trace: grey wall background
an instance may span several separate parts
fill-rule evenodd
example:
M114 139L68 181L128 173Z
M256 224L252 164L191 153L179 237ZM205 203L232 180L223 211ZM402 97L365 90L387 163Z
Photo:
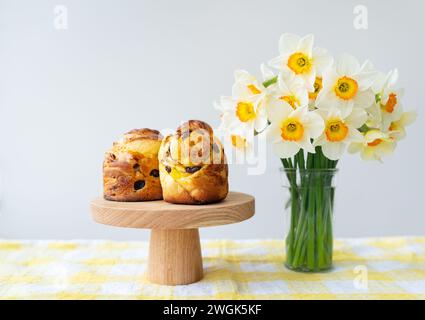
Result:
M398 66L401 77L400 84L407 88L404 107L419 110L418 121L408 130L408 139L400 143L395 155L386 159L384 164L363 162L357 157L347 155L341 160L336 212L336 235L341 237L395 235L425 235L424 169L425 163L424 140L424 66L425 46L423 40L425 6L422 1L403 0L391 1L269 1L197 1L193 0L167 1L85 1L81 0L35 1L0 0L0 173L2 177L2 195L0 213L0 238L84 238L147 239L149 231L121 229L98 225L91 221L88 208L89 200L101 193L101 164L104 152L123 132L136 127L173 128L187 118L203 119L215 126L220 122L211 103L221 95L230 93L234 69L243 68L259 75L259 64L277 55L277 44L280 33L315 34L317 45L327 48L335 55L348 51L362 60L369 58L383 71ZM248 176L244 166L231 166L231 189L255 194L257 202L257 212L254 218L242 224L202 229L202 237L221 238L259 238L282 237L284 228L282 192L278 174L279 160L269 152L267 173L259 176ZM368 6L369 30L356 30L353 26L353 7L360 4ZM57 5L66 5L68 9L68 30L55 30L53 9Z

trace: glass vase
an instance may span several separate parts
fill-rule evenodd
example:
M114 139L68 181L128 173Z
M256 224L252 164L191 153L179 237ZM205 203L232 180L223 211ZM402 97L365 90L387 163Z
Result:
M284 189L287 195L286 199L285 212L286 231L285 236L286 258L286 265L290 270L305 272L318 272L328 270L332 267L333 235L333 213L335 190L335 177L338 169L292 169L282 168L281 173Z

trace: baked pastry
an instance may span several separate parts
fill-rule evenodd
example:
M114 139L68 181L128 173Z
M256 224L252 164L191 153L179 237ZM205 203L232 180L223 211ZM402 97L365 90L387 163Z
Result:
M204 122L196 120L189 120L176 129L176 133L165 137L161 145L159 153L159 162L160 176L163 192L163 197L165 201L173 203L186 204L203 204L217 202L224 199L227 195L228 191L228 169L223 148L219 140L214 136L212 128Z
M135 129L125 134L122 140L114 143L112 148L106 152L103 167L104 198L108 200L121 201L141 201L162 199L162 190L159 177L158 158L158 152L162 141L162 137L159 131L145 128L143 129Z

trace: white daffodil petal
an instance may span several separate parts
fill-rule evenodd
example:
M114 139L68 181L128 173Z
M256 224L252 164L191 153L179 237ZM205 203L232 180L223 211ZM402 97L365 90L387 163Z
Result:
M354 106L356 107L365 109L371 107L375 102L375 95L371 89L369 89L365 91L359 91L356 96L354 102Z
M276 155L281 158L290 158L297 154L300 149L300 145L294 142L290 142L282 141L280 142L274 143L273 148Z
M270 60L268 63L269 66L276 69L280 69L285 65L286 61L285 61L287 57L284 56L284 55L280 55Z
M398 69L394 69L389 72L387 83L386 85L389 87L391 87L395 85L398 79Z
M362 142L364 138L361 132L356 129L356 128L352 126L348 126L349 130L346 140L349 142Z
M408 126L412 124L416 120L417 116L417 112L415 111L407 111L409 112L404 112L400 120L403 126Z
M362 160L367 161L374 160L378 160L379 158L375 156L374 157L374 153L372 149L373 148L363 148L360 153Z
M263 81L266 81L274 77L275 76L272 70L264 63L262 63L260 67L262 75L262 76Z
M286 53L292 53L297 51L298 49L298 45L300 41L301 40L299 36L295 35L296 34L284 33L286 34L282 34L279 40L279 51L281 54Z
M282 140L281 135L281 133L280 124L277 122L270 124L265 131L268 141L269 139L272 143L274 142L278 142Z
M310 140L310 138L311 137L305 136L302 140L297 143L301 146L301 148L310 153L315 153L315 149Z
M319 93L316 99L316 106L319 108L325 109L329 109L338 108L340 104L340 99L330 90L322 89Z
M315 139L313 143L314 146L320 146L326 143L326 138L325 134L322 134L322 135Z
M293 79L292 75L289 75L286 71L282 72L278 75L278 82L279 94L283 96L284 95L290 95L291 93L291 92L288 85L287 84L286 80L290 80L289 81Z
M314 85L316 77L316 69L315 71L314 67L310 73L303 74L298 76L300 77L304 80L306 89L310 92L312 92L314 89Z
M242 99L246 96L246 92L245 87L244 89L240 83L234 83L232 87L232 97L235 99L242 98Z
M293 109L292 113L290 115L291 118L296 118L301 119L305 120L303 119L307 116L308 110L308 106L302 106L295 109L295 110Z
M291 114L293 110L291 106L285 101L278 99L274 99L269 103L268 110L268 117L271 122L279 122L290 114Z
M319 115L322 119L326 119L328 118L328 114L331 110L335 110L333 109L317 109L312 112L315 113Z
M369 60L366 60L362 65L360 69L360 72L374 72L375 70L373 63Z
M326 105L328 100L330 100L330 96L331 94L330 90L327 90L327 88L323 88L318 94L316 98L316 106L319 108L324 107L322 108L326 109L324 106Z
M333 87L337 81L339 77L335 69L333 68L327 68L322 74L322 80L323 88L329 90L333 90Z
M235 100L231 97L223 96L220 98L220 102L217 104L216 105L218 111L227 112L225 111L230 111L234 110Z
M268 123L267 114L266 116L265 111L261 110L257 113L257 115L254 122L254 127L257 132L261 132L262 131L267 127Z
M336 108L332 108L327 110L328 114L326 118L336 118L340 119L343 118L342 115L342 113L340 109Z
M333 160L339 160L342 155L345 149L345 143L337 142L330 142L323 145L322 144L322 149L323 153L328 159Z
M321 76L325 70L331 66L333 62L333 57L329 54L327 50L320 48L317 47L313 49L313 55L312 53L314 67L315 65L317 75Z
M398 99L399 99L403 98L405 90L404 88L398 88L400 89L396 90L397 95Z
M360 152L363 146L363 143L360 143L355 142L351 143L348 147L348 152L353 154L354 153Z
M295 91L295 96L298 98L300 106L303 106L308 104L309 103L309 99L308 92L305 88L305 87L301 88L300 88Z
M388 77L387 74L380 72L378 72L373 83L371 87L374 93L377 94L382 92L382 88L385 86Z
M368 117L366 124L370 127L378 128L381 127L382 120L382 116L381 112L380 105L379 105L375 103L371 107L367 109Z
M234 72L234 76L235 82L247 80L250 80L255 77L253 77L245 70L237 70Z
M394 151L395 147L395 143L393 142L383 142L374 148L377 148L377 153L383 156L392 154Z
M232 97L236 100L252 100L255 95L250 91L249 91L247 86L250 82L242 81L238 81L240 82L235 82L232 87Z
M339 75L344 76L350 76L358 73L360 69L360 65L357 59L353 56L346 54L344 54L338 58L336 62L336 70Z
M314 36L313 34L309 34L300 39L298 46L298 50L308 55L309 56L313 55L312 54L314 40Z
M399 128L398 130L390 132L390 136L394 138L398 141L404 139L406 136L406 132L405 128Z
M345 118L345 122L349 123L351 125L356 128L360 128L367 120L367 113L364 109L358 108L353 108L353 109L349 116Z
M338 99L339 101L339 109L341 113L341 117L344 118L345 118L352 112L354 105L354 101L350 100L344 100Z
M363 72L365 73L360 73L353 76L353 77L357 82L359 90L362 91L366 90L372 87L373 84L377 76L377 73L375 72Z
M323 118L317 113L313 112L309 112L307 116L306 117L306 124L308 132L311 138L316 138L320 136L323 132L324 128L325 127Z

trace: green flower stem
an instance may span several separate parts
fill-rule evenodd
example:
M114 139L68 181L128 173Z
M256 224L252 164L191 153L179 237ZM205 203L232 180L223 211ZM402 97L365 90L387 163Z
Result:
M309 269L314 270L315 266L315 220L315 200L316 200L314 195L315 189L310 187L309 189L308 187L309 193L309 199L311 199L308 204L308 223L307 246L307 264Z
M319 185L316 191L317 206L316 217L316 235L317 233L316 241L317 253L318 251L317 260L317 266L320 270L325 267L325 244L324 233L323 218L323 214L324 214L322 205L323 187Z

